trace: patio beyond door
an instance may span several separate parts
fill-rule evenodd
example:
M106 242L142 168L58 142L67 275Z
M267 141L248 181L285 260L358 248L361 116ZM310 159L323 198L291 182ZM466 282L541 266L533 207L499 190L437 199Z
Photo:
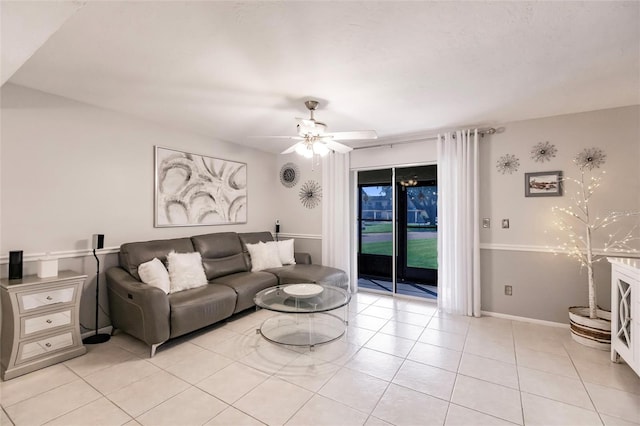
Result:
M437 170L435 165L413 167L366 171L358 172L358 248L358 285L362 288L428 298L437 298Z

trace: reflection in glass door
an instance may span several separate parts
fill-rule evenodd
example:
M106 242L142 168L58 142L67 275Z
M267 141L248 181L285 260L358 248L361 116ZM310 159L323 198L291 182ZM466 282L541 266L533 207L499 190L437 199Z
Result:
M360 172L358 176L359 188L359 241L358 265L359 288L385 291L426 298L437 298L437 196L436 165Z
M393 238L394 210L392 176L392 170L387 169L359 173L359 201L358 205L359 211L358 217L359 241L358 263L359 267L359 285L374 290L393 292Z

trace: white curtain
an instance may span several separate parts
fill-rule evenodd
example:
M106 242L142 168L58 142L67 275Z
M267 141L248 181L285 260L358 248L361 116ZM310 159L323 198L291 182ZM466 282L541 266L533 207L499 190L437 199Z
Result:
M324 265L342 269L351 277L350 264L350 243L349 186L349 155L331 152L322 159L323 198L322 203L322 261ZM354 283L350 283L350 291L355 291Z
M438 135L438 307L445 312L470 316L480 316L481 305L480 292L479 225L478 172L478 135L477 128L473 134L468 130Z

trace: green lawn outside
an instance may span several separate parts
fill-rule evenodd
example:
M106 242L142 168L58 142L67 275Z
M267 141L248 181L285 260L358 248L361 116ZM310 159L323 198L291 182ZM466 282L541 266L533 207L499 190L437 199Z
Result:
M362 231L363 234L378 233L392 233L392 223L377 223L371 224L367 223ZM413 227L409 228L409 232L433 232L437 230L437 227L431 226L427 227L425 226L423 227Z
M409 240L408 245L408 266L411 267L433 269L437 269L437 238L424 239ZM384 242L362 243L362 253L369 254L392 255L392 246L391 241L384 241Z
M389 221L389 223L384 223L366 224L364 228L362 231L363 234L368 233L388 233L392 232L392 225Z

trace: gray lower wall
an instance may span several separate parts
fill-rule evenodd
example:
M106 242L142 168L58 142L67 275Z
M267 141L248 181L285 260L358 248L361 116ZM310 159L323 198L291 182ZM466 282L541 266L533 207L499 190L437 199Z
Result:
M302 238L295 238L295 251L300 252L306 252L310 254L314 264L322 264L322 239Z
M481 290L482 310L492 312L562 323L568 323L567 307L588 304L588 291L586 269L581 269L578 262L562 254L556 255L552 253L483 249L481 253ZM595 276L599 306L609 310L611 300L610 289L611 273L609 263L604 259L596 264ZM513 295L507 297L504 293L504 285L513 285Z

